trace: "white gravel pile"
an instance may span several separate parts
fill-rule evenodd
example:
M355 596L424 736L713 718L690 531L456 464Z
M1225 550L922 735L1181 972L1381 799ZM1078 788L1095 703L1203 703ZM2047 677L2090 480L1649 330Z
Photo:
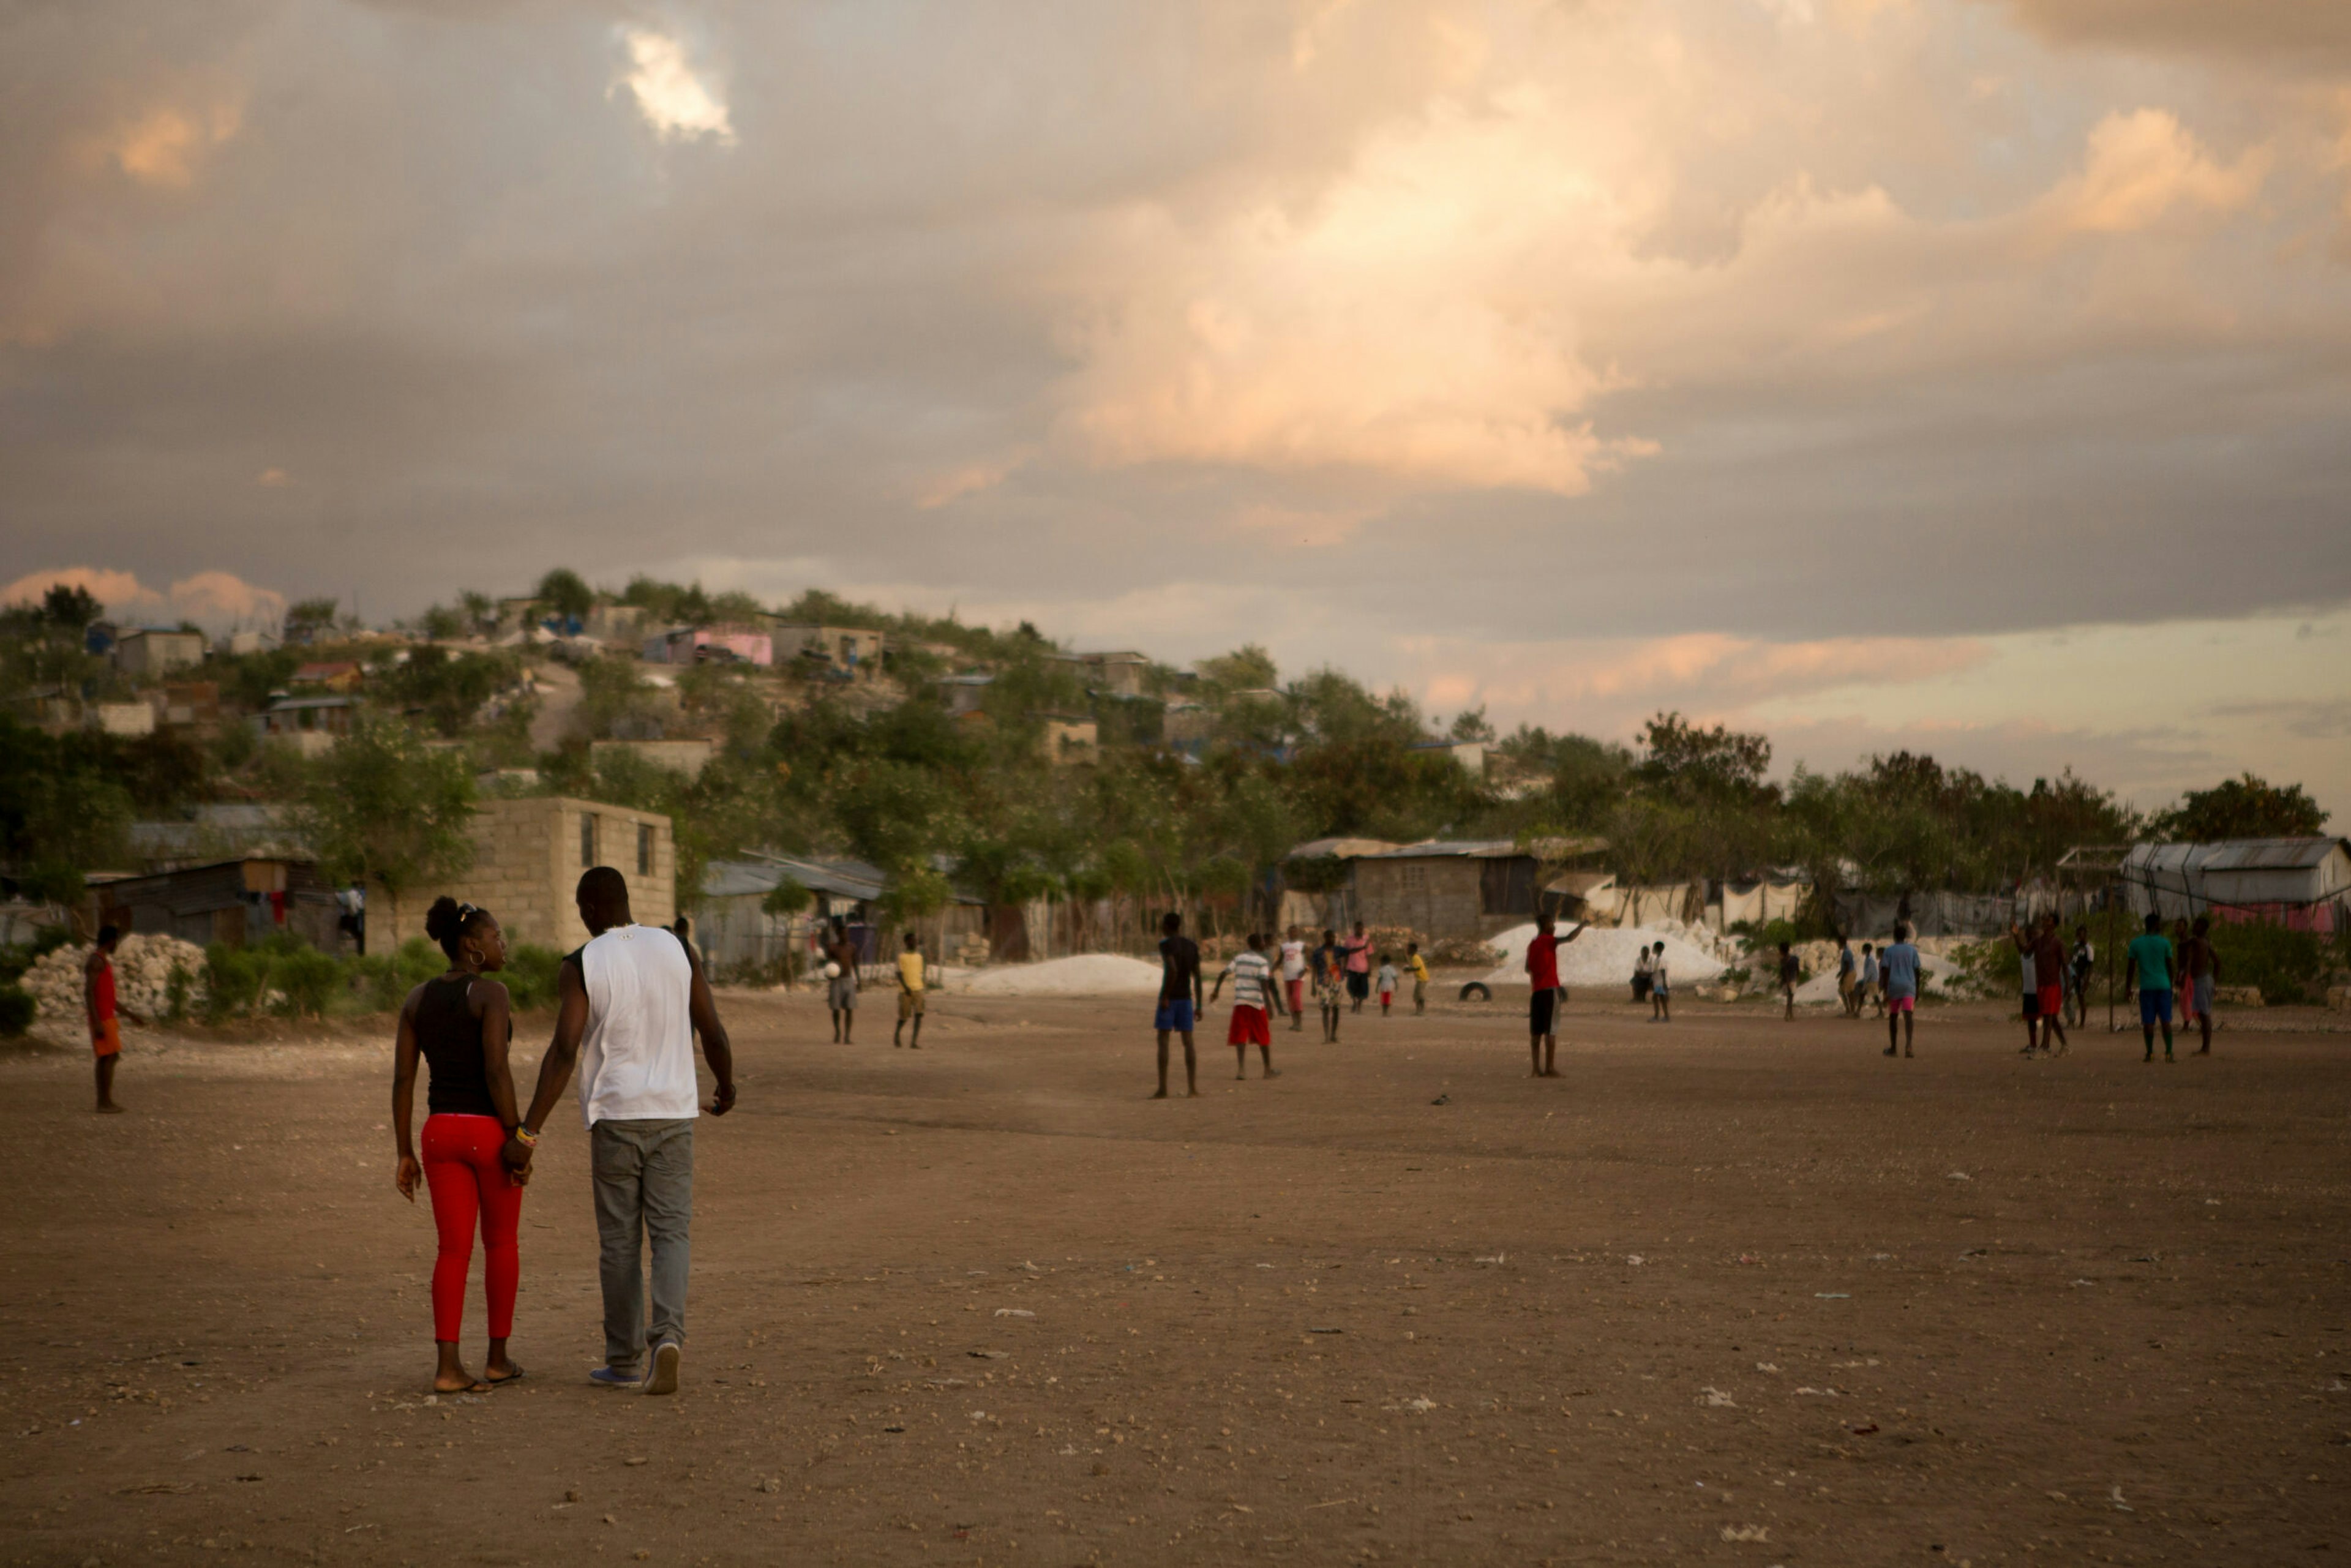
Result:
M1559 951L1561 979L1568 988L1625 986L1628 990L1640 949L1664 940L1670 983L1680 986L1710 980L1725 967L1713 955L1686 939L1677 930L1658 926L1610 928L1589 926ZM1526 984L1525 954L1538 928L1531 922L1488 939L1504 954L1504 961L1484 978L1489 985ZM1562 925L1557 934L1564 937L1570 928Z
M1162 982L1160 965L1118 955L1087 954L1031 964L1008 966L981 971L957 988L964 995L1024 997L1061 996L1092 997L1156 995Z
M193 1009L203 999L205 955L202 946L167 936L133 933L120 939L114 955L118 1003L126 1011L145 1018L162 1017L168 1009L171 976L175 966L183 968L188 977L187 1005ZM20 983L36 999L38 1018L45 1021L79 1019L83 1011L83 966L89 950L88 944L68 944L45 955L27 970Z
M1840 1001L1834 959L1833 956L1826 960L1826 969L1798 988L1794 999L1801 1005L1834 1005ZM1956 964L1922 950L1919 961L1922 971L1939 991L1949 992L1962 973ZM1775 947L1768 956L1758 961L1777 964ZM1854 949L1858 966L1859 951L1857 944ZM1832 956L1834 948L1832 943L1829 946Z

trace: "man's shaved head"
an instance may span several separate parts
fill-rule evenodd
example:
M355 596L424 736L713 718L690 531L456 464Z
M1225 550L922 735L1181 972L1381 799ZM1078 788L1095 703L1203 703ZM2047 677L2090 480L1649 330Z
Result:
M593 936L631 921L627 883L622 873L611 866L599 865L583 872L576 887L575 899L583 923Z

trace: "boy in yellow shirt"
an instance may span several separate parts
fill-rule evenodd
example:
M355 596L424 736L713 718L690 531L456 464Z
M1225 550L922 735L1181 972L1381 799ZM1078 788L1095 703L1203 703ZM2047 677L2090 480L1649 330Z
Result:
M1420 952L1417 941L1407 944L1406 969L1413 978L1413 999L1416 1017L1425 1013L1426 990L1429 980L1429 970Z
M919 1038L925 1009L925 965L914 931L904 935L904 948L897 961L899 987L897 1023L893 1030L893 1047L905 1043L899 1039L910 1019L913 1023L912 1049L920 1049Z

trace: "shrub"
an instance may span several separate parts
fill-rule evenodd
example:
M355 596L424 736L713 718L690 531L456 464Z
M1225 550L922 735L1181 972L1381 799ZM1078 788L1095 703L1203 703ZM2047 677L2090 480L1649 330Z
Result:
M447 967L445 956L427 939L414 936L391 954L378 954L347 960L351 977L350 988L364 1007L374 1011L397 1011L413 988L444 972Z
M214 1023L232 1017L248 1016L257 1009L267 978L267 962L261 951L216 943L206 947L204 1020Z
M273 1013L288 1018L322 1018L339 992L344 989L345 960L308 946L269 955L267 975L272 992L268 999Z
M0 1037L14 1038L24 1034L34 1019L37 1004L30 993L13 984L0 985Z
M508 988L511 1008L517 1011L554 1006L559 993L559 975L563 955L551 948L524 943L510 949L506 968L498 976Z
M2219 982L2229 986L2258 985L2266 1003L2323 1002L2330 958L2325 937L2268 923L2232 923L2215 920L2209 933L2219 966Z

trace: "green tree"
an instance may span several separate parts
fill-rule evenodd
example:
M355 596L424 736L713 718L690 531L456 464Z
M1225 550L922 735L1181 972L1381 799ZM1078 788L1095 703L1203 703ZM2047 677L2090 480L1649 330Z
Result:
M475 795L472 772L461 752L428 747L416 732L394 718L362 717L339 743L308 767L295 815L298 829L312 846L322 873L337 883L356 877L395 896L465 872L473 858L469 829Z
M42 614L52 625L78 635L103 613L103 606L85 587L57 583L47 588L42 601Z
M1729 731L1720 724L1704 730L1686 720L1677 711L1655 715L1645 727L1645 756L1635 771L1642 780L1686 800L1702 796L1754 796L1763 792L1771 750L1767 736Z
M2208 842L2230 839L2316 836L2323 831L2329 816L2298 783L2274 787L2250 771L2204 790L2187 792L2178 805L2154 818L2147 826L2158 839L2175 841Z
M557 568L547 572L537 586L536 596L544 606L558 615L573 619L582 619L594 608L595 593L578 573L567 568Z

